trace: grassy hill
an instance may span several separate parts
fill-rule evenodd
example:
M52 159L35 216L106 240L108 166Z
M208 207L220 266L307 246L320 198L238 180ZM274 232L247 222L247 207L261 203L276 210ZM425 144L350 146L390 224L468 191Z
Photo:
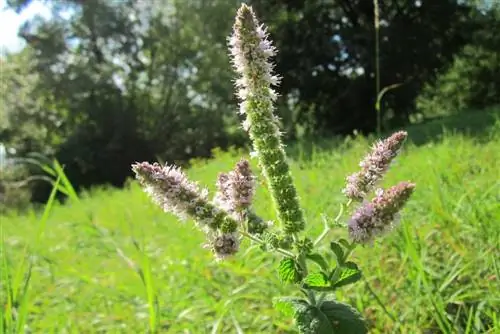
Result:
M6 281L7 270L14 275L21 266L26 246L34 263L26 302L18 305L18 315L27 306L27 326L32 333L82 333L99 332L122 333L143 333L157 320L163 333L292 333L290 320L273 309L270 297L291 294L287 287L280 287L276 273L278 257L270 258L246 242L236 258L218 264L202 246L204 237L189 223L180 223L172 216L161 212L133 182L124 190L97 189L63 206L55 205L47 218L43 236L37 241L37 231L41 213L0 216L4 247L1 252L10 260L1 267L3 305L9 282L15 282L15 275ZM409 128L410 136L416 144L408 143L386 178L387 185L402 180L411 180L417 183L416 193L404 211L400 227L372 247L358 248L353 256L365 274L363 282L346 289L336 297L356 306L369 321L373 333L481 333L498 333L500 305L500 175L500 136L498 124L478 134L442 133L442 123L437 122ZM292 168L311 234L317 235L322 229L321 214L332 216L337 213L345 176L353 171L371 143L365 138L356 138L328 148L310 147L307 154L296 154ZM240 156L233 153L218 153L216 159L206 162L198 162L187 172L191 177L213 190L217 172L230 170ZM256 212L269 219L274 215L265 187L258 187ZM141 268L142 277L151 289L146 289L136 268ZM346 235L346 231L336 231L337 235Z

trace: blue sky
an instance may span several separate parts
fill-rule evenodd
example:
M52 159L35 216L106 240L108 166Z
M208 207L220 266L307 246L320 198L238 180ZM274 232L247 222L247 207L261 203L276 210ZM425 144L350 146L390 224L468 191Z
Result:
M39 0L35 0L19 14L12 10L3 10L6 5L6 0L0 0L0 54L5 51L16 52L23 48L23 41L17 37L17 33L20 26L27 20L37 15L40 15L44 17L50 17L51 14L50 9Z

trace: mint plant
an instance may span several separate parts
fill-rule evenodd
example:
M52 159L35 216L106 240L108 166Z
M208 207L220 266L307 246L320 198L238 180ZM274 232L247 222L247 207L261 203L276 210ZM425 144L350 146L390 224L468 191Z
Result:
M233 66L238 76L236 81L237 95L241 101L240 113L245 116L243 127L248 133L252 141L254 151L251 156L256 157L263 175L267 182L277 215L277 222L268 222L251 209L256 183L248 161L242 158L231 172L218 174L216 195L210 200L207 191L188 179L181 169L175 166L144 162L134 164L132 168L143 188L159 206L183 219L190 218L206 236L206 247L210 249L218 260L222 260L238 252L242 238L248 238L269 253L275 252L282 257L277 271L282 282L296 287L299 297L275 297L274 304L279 310L293 317L300 333L367 333L367 327L363 318L354 308L335 299L333 293L338 289L358 281L362 274L357 264L349 260L349 256L358 244L372 244L376 238L390 231L399 219L399 213L414 191L415 185L410 182L402 182L388 189L376 188L398 154L407 136L406 132L400 131L374 145L371 151L360 163L361 170L347 177L343 192L346 198L337 216L332 219L324 219L324 231L316 239L304 234L306 223L290 170L273 105L277 95L272 87L279 83L279 79L273 72L273 66L269 59L277 52L269 40L265 27L259 23L251 7L244 4L238 10L229 43ZM330 241L329 234L333 228L345 229L349 237ZM328 241L328 251L333 256L326 256L321 245ZM345 214L352 210L350 218L345 219Z

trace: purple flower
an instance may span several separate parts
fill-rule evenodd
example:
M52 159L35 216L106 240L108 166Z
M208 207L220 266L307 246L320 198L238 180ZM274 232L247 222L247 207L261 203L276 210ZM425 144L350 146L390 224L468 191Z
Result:
M151 164L147 162L133 164L132 168L135 173L138 180L147 194L152 198L154 202L161 206L164 211L173 213L183 220L189 218L193 219L204 228L212 229L216 229L222 225L225 219L229 218L226 213L208 202L207 197L208 191L199 189L196 183L189 181L185 174L178 167L172 166L161 166L157 163Z
M280 79L272 73L273 67L269 59L276 54L276 49L267 38L268 34L264 26L259 23L251 7L244 4L238 10L234 26L233 27L234 32L229 39L230 52L234 69L242 76L236 80L236 86L239 88L238 93L240 99L245 100L249 94L256 94L253 88L258 87L262 88L271 85L277 85ZM274 95L274 91L268 88L269 91Z
M355 211L348 223L348 230L350 238L354 241L360 243L370 243L378 236L390 231L398 221L400 211L413 193L415 188L415 184L407 182L402 182L386 190L378 190L376 196L370 202L366 201Z
M407 132L403 131L400 131L395 133L386 139L378 142L374 144L371 151L360 163L361 171L354 173L346 178L347 182L343 192L348 198L356 200L363 200L367 195L388 170L391 162L398 155L399 151L407 137Z
M248 209L251 205L254 194L255 185L254 179L248 160L242 159L236 165L233 171L226 173L220 173L217 182L218 191L214 200L215 202L229 213L241 213Z

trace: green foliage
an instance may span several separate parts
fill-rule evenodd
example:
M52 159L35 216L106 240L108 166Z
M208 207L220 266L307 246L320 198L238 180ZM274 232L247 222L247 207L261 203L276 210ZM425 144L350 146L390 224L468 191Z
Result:
M379 51L380 77L376 77L375 61L374 10L373 1L361 0L343 0L327 2L319 0L301 1L279 1L254 0L250 1L264 21L269 23L271 33L280 51L277 56L277 72L283 76L280 104L286 132L293 135L298 135L297 123L301 125L306 134L313 135L320 133L349 134L356 130L365 133L375 131L377 123L374 108L377 100L376 80L380 80L380 88L400 85L397 89L387 92L380 107L382 120L386 129L408 123L410 115L416 113L415 100L424 84L434 79L434 71L447 68L456 52L475 39L474 32L494 31L488 23L484 21L476 5L470 2L443 0L413 2L400 0L379 1L380 12Z
M317 253L306 254L306 258L314 262L319 265L320 268L324 270L327 270L329 267L327 260L321 255Z
M0 165L0 212L5 212L9 210L19 210L21 211L29 206L30 198L30 189L28 186L28 174L26 169L19 165L15 164L5 164L4 166Z
M268 179L270 196L273 202L278 204L274 214L285 227L284 232L288 234L290 247L281 248L283 235L277 236L272 240L261 240L260 236L250 235L246 229L237 232L262 245L262 251L271 250L286 256L279 264L278 269L279 277L282 282L295 283L295 288L303 293L307 299L284 299L276 304L287 314L292 309L296 325L301 333L334 333L338 330L364 334L367 330L363 317L348 306L331 301L325 293L347 286L360 280L362 276L357 264L347 260L355 246L341 238L338 243L330 243L330 249L325 253L325 257L309 256L315 248L320 247L320 242L326 238L333 227L344 226L340 221L353 201L345 199L336 218L331 222L324 218L324 229L315 241L297 234L306 228L315 228L305 224L306 219L298 205L298 198L295 188L291 183L291 175L283 147L279 139L279 133L272 114L272 97L268 85L273 80L269 68L264 62L274 50L266 48L266 40L258 41L261 34L257 28L255 19L249 6L241 5L234 28L244 37L244 33L254 34L238 40L232 39L234 62L238 71L245 75L244 80L239 80L239 87L244 88L240 96L249 98L246 105L247 109L242 108L243 113L247 112L251 135L263 174ZM108 143L109 137L121 144L137 143L143 141L153 146L157 142L147 137L153 132L143 132L143 119L136 112L137 101L141 101L136 92L142 92L143 86L138 78L133 78L131 86L124 86L115 82L114 73L120 74L118 63L110 62L118 67L106 66L106 51L113 51L114 45L99 46L96 30L104 41L118 31L118 34L133 26L127 24L134 20L130 14L128 4L116 10L112 9L115 5L111 4L99 6L99 1L93 1L94 9L82 7L81 23L87 25L82 34L90 33L87 45L78 41L77 50L85 50L79 55L86 59L94 59L96 65L88 71L92 75L87 78L93 88L99 86L100 90L90 89L90 99L75 95L74 91L66 95L63 88L58 86L65 82L66 66L73 65L60 60L43 56L47 49L60 55L68 48L65 23L59 24L57 19L43 25L25 26L22 31L26 39L33 41L47 39L38 50L39 60L37 65L43 75L52 72L46 80L52 80L53 86L46 91L58 98L60 110L71 111L78 107L81 111L66 118L65 128L77 130L72 133L73 146L80 130L84 139L90 134L86 149L97 143ZM452 320L447 309L449 304L435 294L436 288L418 253L421 248L410 241L417 234L404 225L400 232L407 245L405 250L408 256L406 263L410 263L418 277L422 288L420 292L427 305L431 305L433 312L433 325L445 333L456 329L462 330L463 320ZM161 323L160 292L154 283L153 260L133 237L132 244L141 256L137 266L115 242L114 237L110 239L116 253L139 275L143 287L146 291L145 297L149 315L148 331L157 332L161 328L170 328L172 323L165 324ZM369 205L363 208L366 212L357 212L349 222L349 232L351 236L364 228L375 228L374 223L386 224L385 220L374 222L375 218L383 218L384 209L391 205L391 196L380 199L380 203L373 201L374 209L380 209L380 215L369 220ZM23 301L18 314L17 307L12 301L17 299L11 296L5 303L11 312L2 324L6 323L9 329L15 321L16 332L20 330L19 321L23 328L27 318L27 304ZM57 179L50 197L53 202L61 180L68 196L76 198L75 205L80 202L72 186L65 187L69 182L67 177L61 178L62 166L56 162L52 169ZM180 192L174 193L179 182L174 181L174 189L171 193L178 198L168 197L175 205L183 201L190 204L189 210L195 212L199 203L209 205L208 200L200 199L200 203L190 200L198 195L184 198ZM366 287L382 309L396 325L400 326L400 321L390 314L379 296L371 289L369 281L365 278ZM489 312L495 312L489 307L475 328L487 328L496 325L496 318L489 318ZM107 27L96 25L96 18L113 17L117 18L119 29L115 30L116 26ZM218 332L221 321L226 315L229 304L233 303L233 299L218 298L225 301L223 312L213 325L212 332ZM48 214L46 210L41 218L42 223L36 234L34 245L38 244L42 230L45 230ZM234 254L240 243L233 234L230 240L231 252L220 252L221 255ZM100 233L107 229L97 226L90 210L90 225L103 237L109 237L108 233ZM193 86L188 85L172 88L173 97L179 91L188 95ZM153 196L162 196L162 191L170 191L168 182L156 188ZM320 265L321 271L308 273L308 260ZM148 187L158 180L156 170L151 172L154 176L151 182L141 182L142 186ZM111 110L108 114L102 117L93 110L105 107ZM225 247L224 235L220 235L214 244L221 248ZM232 313L230 317L235 329L240 333L241 327ZM254 41L258 42L253 46L255 53L248 53L244 46ZM232 231L240 225L234 224L224 226L223 232ZM295 203L284 205L279 200L293 198ZM115 117L119 106L124 107L122 118ZM110 134L105 130L118 123L117 129ZM331 270L327 258L335 259L335 266ZM190 82L185 77L176 73L180 82ZM76 164L87 163L91 158L76 160ZM387 209L387 216L392 219L395 212ZM29 283L33 267L30 264L27 282ZM406 200L413 190L413 185L408 188L401 188L409 191ZM182 16L173 5L176 18ZM110 167L104 165L102 168L116 174ZM357 307L362 305L359 299L364 294L358 294ZM118 149L112 147L111 151L122 153L118 144ZM9 261L2 261L5 268L10 267ZM185 183L183 174L179 174L177 178ZM260 79L267 83L259 85L255 83ZM67 157L71 157L71 153L77 149L69 149ZM18 285L19 279L15 277L13 285ZM12 296L10 283L6 289ZM125 104L119 103L126 95ZM88 48L93 56L87 57ZM152 152L156 152L159 146L152 148ZM181 63L180 70L187 70ZM238 294L233 293L235 299L239 299ZM239 68L244 64L249 68ZM227 277L223 277L223 282L227 282ZM467 329L471 326L467 319ZM190 249L183 245L182 250ZM128 71L122 68L122 74ZM23 291L23 300L27 299ZM70 28L78 27L78 23ZM131 138L129 142L123 138ZM58 149L66 147L62 144ZM197 308L201 303L197 300ZM493 140L499 139L492 135Z
M300 268L296 261L292 258L285 258L280 261L278 272L279 277L283 282L288 283L298 283L301 279L301 275Z
M63 164L77 189L103 183L121 186L129 175L128 166L131 161L141 159L184 163L194 157L209 157L214 147L242 146L247 143L234 112L236 103L225 41L229 33L234 11L241 1L182 1L156 1L150 7L134 1L52 1L44 1L54 15L48 20L40 18L27 21L19 32L29 45L20 54L9 55L1 60L2 76L6 94L0 95L0 141L16 149L19 155L35 152L57 157ZM356 129L364 133L375 129L373 108L376 100L373 78L373 9L370 1L345 0L331 3L321 1L293 2L251 0L264 20L270 23L270 30L278 48L277 71L284 75L277 108L286 137L293 138L324 133L347 134ZM469 106L481 106L498 100L495 54L498 43L493 45L499 14L485 14L477 10L473 1L461 2L440 0L439 5L423 2L419 7L410 2L391 0L380 4L381 19L385 22L380 31L381 87L399 87L384 94L384 101L377 106L383 111L384 124L388 127L403 125L416 110L414 101L424 84L428 85L418 102L428 113L434 114ZM7 5L20 12L30 4L31 0L8 0ZM48 187L37 187L34 199L45 200L50 191ZM443 79L433 84L436 69ZM456 65L449 66L455 54L456 61ZM465 73L474 79L464 81ZM442 89L440 97L434 94Z
M32 250L26 245L24 249L22 257L20 261L14 264L9 259L2 225L0 239L0 269L1 275L0 294L0 304L2 308L2 313L0 316L0 328L3 333L19 333L25 330L27 324L30 305L30 292L34 263L32 256ZM47 202L34 234L35 238L34 242L31 247L36 246L44 232L48 218L55 201L55 196L61 179L59 176L56 180L48 201Z
M337 288L354 283L361 279L361 272L356 264L352 262L346 262L335 269L331 274L332 288Z
M335 256L337 264L337 265L342 266L344 263L344 251L342 247L341 247L339 243L331 241L333 242L330 243L330 247Z
M214 147L226 148L235 137L225 132L228 126L235 123L237 117L233 111L233 94L230 68L225 41L237 2L171 1L167 3L156 2L150 7L137 2L112 2L98 0L84 1L47 1L54 15L49 19L37 18L26 22L19 32L29 45L20 54L9 56L1 61L7 78L8 94L0 98L0 118L8 120L0 125L0 140L17 149L20 156L30 152L54 155L66 166L67 172L77 189L103 183L121 186L130 173L129 164L136 160L165 160L173 162L186 162L192 157L208 157ZM13 1L9 4L18 10L24 8L30 1ZM36 198L44 198L42 186Z
M0 59L2 83L2 94L0 94L0 142L4 143L9 149L14 149L18 155L23 155L28 152L37 152L45 154L52 154L56 145L60 140L61 133L60 126L64 116L56 107L54 98L41 87L43 84L41 76L36 72L35 53L29 49L24 49L19 54L7 55L4 59Z
M295 309L288 307L288 316L276 310L268 296L291 295L291 288L280 284L275 272L280 260L270 258L254 247L237 255L234 261L216 264L200 245L204 237L186 224L177 224L174 217L165 214L148 200L134 182L126 190L98 189L80 195L80 201L63 206L56 204L48 218L44 236L35 244L36 232L33 228L40 218L35 212L0 217L1 229L11 265L15 266L24 256L24 247L29 244L33 255L33 273L28 300L30 305L27 325L32 332L71 331L79 332L116 331L145 332L149 330L150 300L136 269L117 253L120 249L134 265L143 265L143 254L148 256L154 290L158 297L158 329L166 333L206 333L217 327L219 333L237 332L235 322L244 332L255 333L293 332L293 323L289 320ZM493 130L480 141L460 134L443 133L443 139L408 147L398 161L398 168L389 173L387 182L414 177L422 186L406 210L399 231L370 247L357 249L353 257L363 271L365 283L349 285L335 292L336 299L354 305L368 322L370 333L418 333L422 331L441 332L436 319L441 318L451 326L451 332L476 333L494 332L500 325L498 318L499 263L497 258L500 212L498 205L500 132ZM337 149L320 149L319 144L305 160L294 160L291 168L297 180L297 187L306 208L306 219L310 221L308 233L319 233L322 227L321 214L335 215L345 173L355 168L367 145L367 139L360 137ZM234 154L219 154L217 159L199 164L187 171L190 177L214 190L213 180L221 169L229 170L238 159ZM266 190L260 187L254 209L261 215L272 220L274 214ZM322 256L325 262L335 261L332 251L325 247L331 256ZM132 239L140 242L142 253L138 253ZM321 147L337 147L337 143L323 142ZM374 288L377 298L370 294L365 282ZM310 260L312 272L322 270ZM392 320L381 305L394 315ZM299 296L291 296L297 300L307 301Z
M328 287L330 282L329 283L328 277L325 273L321 272L311 272L304 278L303 282L304 286L308 289L321 291L323 287L324 288Z
M368 333L366 325L361 315L354 308L347 304L341 303L334 301L326 301L321 305L320 309L326 316L332 325L333 333L360 334L364 333Z
M294 297L275 297L273 300L273 305L276 309L282 313L287 316L293 316L296 312L296 310L308 305L307 301L303 299Z
M334 333L333 327L327 316L320 309L315 306L311 305L299 305L301 306L296 308L295 316L295 320L300 334L321 334Z
M455 114L464 110L480 110L495 104L500 104L500 56L498 51L500 47L500 37L496 32L500 27L500 6L496 6L479 16L477 20L489 28L475 33L471 42L464 46L454 57L452 64L437 74L436 80L430 82L425 85L416 101L417 108L425 117L431 117Z
M468 45L456 56L452 65L448 70L439 75L436 81L426 86L417 100L417 106L422 113L427 117L443 116L453 114L466 110L480 110L491 105L500 104L500 57L498 51L500 47L500 42L494 48L488 49L482 46L472 45Z
M318 306L309 304L304 300L288 300L289 304L287 306L294 309L294 317L301 334L339 334L343 333L350 334L363 334L368 332L363 318L355 309L348 305L334 301L325 300Z

